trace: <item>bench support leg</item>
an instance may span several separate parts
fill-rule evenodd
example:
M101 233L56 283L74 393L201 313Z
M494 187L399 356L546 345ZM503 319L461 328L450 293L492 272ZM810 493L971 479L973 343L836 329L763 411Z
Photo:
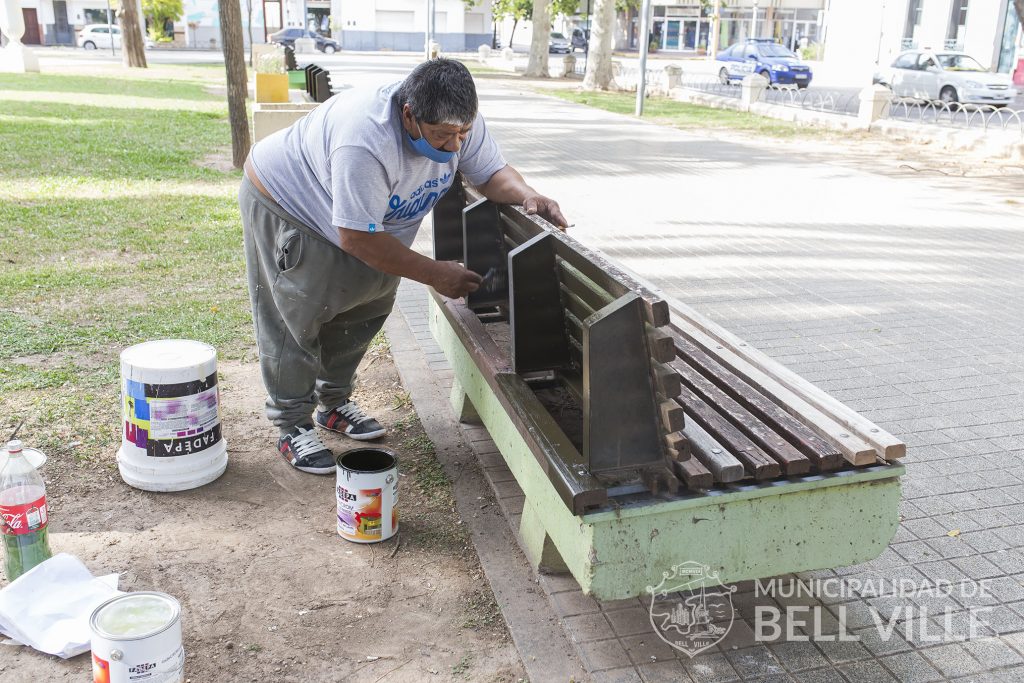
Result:
M461 423L475 425L481 425L482 421L476 410L457 378L454 378L450 395L450 401L455 415Z
M520 533L526 556L529 563L536 570L543 573L567 573L569 570L543 525L541 516L528 499L524 504L520 525Z

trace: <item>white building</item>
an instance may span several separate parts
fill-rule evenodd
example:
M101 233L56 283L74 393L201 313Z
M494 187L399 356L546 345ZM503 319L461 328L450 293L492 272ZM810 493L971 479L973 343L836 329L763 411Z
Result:
M1020 25L1011 0L829 0L825 61L850 73L866 74L877 65L887 65L903 49L922 48L960 50L968 53L984 65L1005 73L1012 72L1016 66L1021 43Z
M335 29L334 38L340 41L345 50L377 50L420 51L424 49L428 14L424 0L331 0L331 10ZM463 0L435 0L434 35L442 50L448 52L474 51L479 45L491 43L492 27L489 2L485 1L468 10Z

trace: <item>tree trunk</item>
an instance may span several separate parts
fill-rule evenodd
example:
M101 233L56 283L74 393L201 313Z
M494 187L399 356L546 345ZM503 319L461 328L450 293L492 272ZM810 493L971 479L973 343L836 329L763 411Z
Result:
M1024 0L1013 0L1013 4L1018 18L1018 21L1021 25L1022 29L1024 29Z
M549 78L548 67L548 52L551 29L550 0L534 0L532 16L533 30L529 58L525 76L536 78Z
M583 84L583 90L608 90L617 88L614 80L612 60L612 45L615 22L615 0L596 0L594 11L594 24L592 30L590 49Z
M514 18L512 30L511 29L509 44L505 47L510 47L511 49L514 39L514 35L518 22L518 18Z
M247 91L247 77L244 54L244 44L241 23L240 3L236 0L223 0L218 3L222 45L226 70L230 127L231 129L233 165L241 169L248 154L251 143L246 107Z
M139 21L140 17L137 5L137 0L124 0L121 4L121 10L119 14L122 38L122 58L124 66L138 68L147 68L147 62L144 50L145 45Z

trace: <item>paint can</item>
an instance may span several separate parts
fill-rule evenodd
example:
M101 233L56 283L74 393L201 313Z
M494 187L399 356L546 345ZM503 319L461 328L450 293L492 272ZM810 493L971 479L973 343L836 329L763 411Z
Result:
M117 457L120 474L127 484L144 490L165 492L192 489L215 480L226 470L228 456L220 420L216 349L208 344L190 340L158 340L132 346L121 353L122 410L123 420L122 444Z
M94 683L184 683L184 652L182 644L181 611L178 601L172 596L157 592L137 592L117 596L99 605L92 613L89 621L90 625Z
M394 452L381 448L359 448L344 453L337 458L337 498L338 534L347 540L360 543L372 543L386 540L398 532L398 459Z

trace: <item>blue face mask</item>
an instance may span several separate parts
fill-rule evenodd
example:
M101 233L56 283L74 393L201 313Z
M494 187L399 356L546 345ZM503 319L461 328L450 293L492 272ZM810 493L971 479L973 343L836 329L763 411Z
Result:
M454 152L439 150L430 145L423 134L418 122L416 122L417 128L420 135L419 139L413 139L411 135L407 133L408 139L413 149L419 154L437 163L446 163L450 161L455 154Z

